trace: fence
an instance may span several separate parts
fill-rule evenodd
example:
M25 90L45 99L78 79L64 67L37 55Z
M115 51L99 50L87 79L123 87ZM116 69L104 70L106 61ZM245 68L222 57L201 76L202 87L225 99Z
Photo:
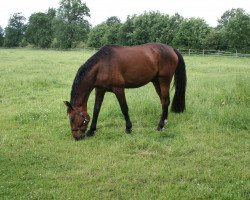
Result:
M208 50L204 49L200 50L198 49L177 49L179 50L181 54L190 56L194 55L209 56L209 55L214 56L223 56L240 57L250 57L250 54L245 54L241 53L236 50L235 52L224 51L220 50ZM71 50L80 50L89 51L94 53L100 49L97 48L76 48Z
M241 53L236 50L235 52L224 51L218 50L209 50L201 49L203 50L193 49L177 49L184 55L190 55L188 56L195 55L200 55L204 56L208 55L219 56L225 56L242 57L250 57L250 54L245 54Z

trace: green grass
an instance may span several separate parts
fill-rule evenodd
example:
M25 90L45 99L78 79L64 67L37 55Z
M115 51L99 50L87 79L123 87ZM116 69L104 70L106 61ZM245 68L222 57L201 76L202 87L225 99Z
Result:
M124 134L125 124L118 103L113 94L108 93L105 97L98 124L98 130L95 136L78 142L72 138L63 100L69 100L72 81L78 68L92 53L84 51L52 51L13 49L0 49L0 78L1 82L0 103L0 199L134 199L250 199L250 191L249 129L250 121L250 58L185 56L188 78L187 97L187 109L185 113L179 114L170 113L168 127L161 132L155 131L160 115L161 109L160 102L151 84L138 89L128 90L126 92L133 128L132 135ZM94 96L92 93L88 105L89 113L92 114Z

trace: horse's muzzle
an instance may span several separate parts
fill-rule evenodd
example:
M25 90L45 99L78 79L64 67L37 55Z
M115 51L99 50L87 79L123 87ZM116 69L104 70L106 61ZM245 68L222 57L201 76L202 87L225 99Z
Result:
M85 135L83 133L82 135L76 136L74 137L76 141L78 141L84 139Z

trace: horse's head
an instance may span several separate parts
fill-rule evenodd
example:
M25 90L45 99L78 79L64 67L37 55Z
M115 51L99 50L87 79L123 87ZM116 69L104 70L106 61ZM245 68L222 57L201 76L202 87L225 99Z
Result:
M67 107L67 111L70 121L70 123L72 135L76 140L80 140L84 138L87 127L90 120L90 118L87 112L82 112L77 109L70 104L70 103L66 101L64 102Z

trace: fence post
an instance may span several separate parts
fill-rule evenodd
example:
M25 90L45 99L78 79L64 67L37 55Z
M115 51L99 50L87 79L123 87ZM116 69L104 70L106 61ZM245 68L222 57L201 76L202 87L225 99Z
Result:
M236 52L235 56L237 57L238 56L237 49Z
M190 57L190 52L191 50L189 48L189 55Z
M204 48L203 50L203 57L204 55Z

